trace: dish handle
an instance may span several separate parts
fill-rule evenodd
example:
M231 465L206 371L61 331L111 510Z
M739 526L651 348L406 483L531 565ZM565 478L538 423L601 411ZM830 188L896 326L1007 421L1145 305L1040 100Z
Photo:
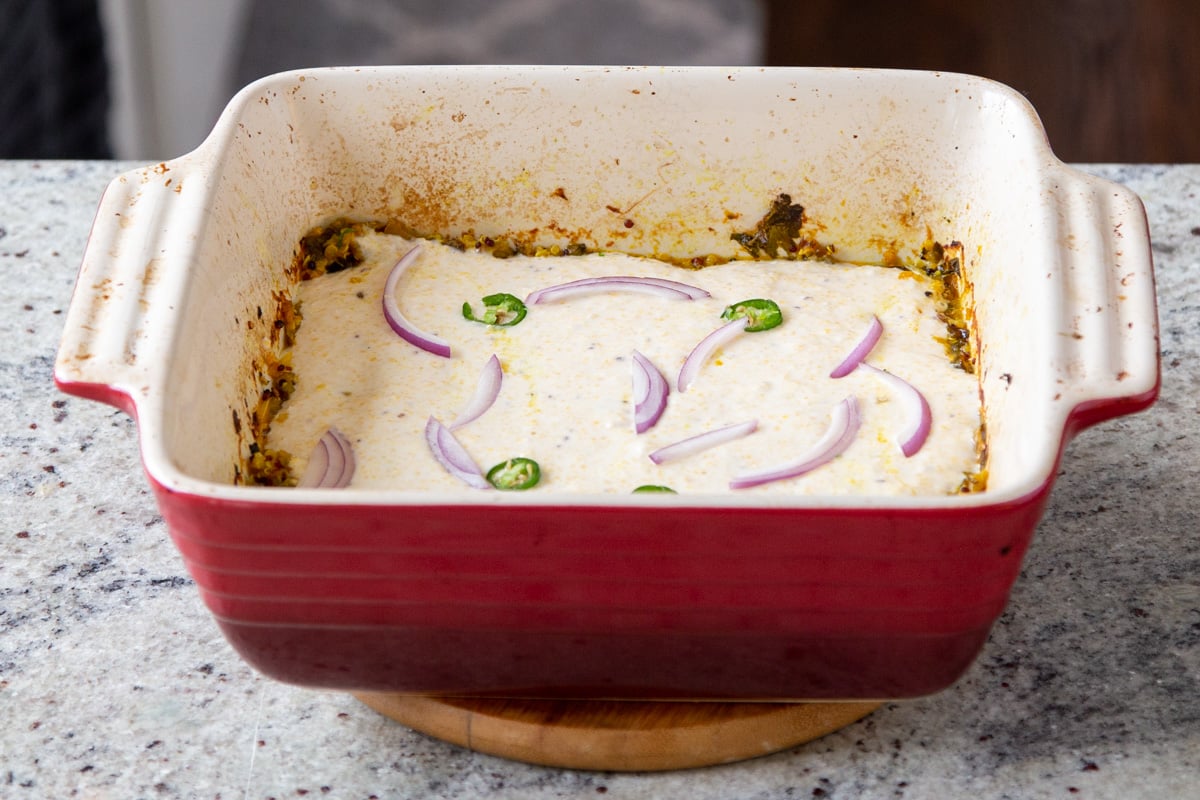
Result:
M169 321L180 303L172 294L181 291L185 281L166 278L182 265L171 265L165 244L168 227L186 223L178 218L189 213L191 193L184 193L181 171L167 162L118 175L107 187L101 199L86 246L66 318L54 370L54 380L60 391L108 403L136 416L136 398L149 392L149 365L161 360L164 350L170 346Z
M1136 193L1118 184L1079 172L1056 185L1063 263L1063 304L1066 330L1060 331L1061 350L1059 368L1064 389L1061 398L1067 409L1066 436L1109 419L1145 409L1158 397L1160 382L1159 339L1156 300L1149 232L1144 206Z

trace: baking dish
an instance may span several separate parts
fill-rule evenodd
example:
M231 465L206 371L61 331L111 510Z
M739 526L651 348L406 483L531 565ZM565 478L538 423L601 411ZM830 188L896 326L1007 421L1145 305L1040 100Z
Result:
M206 141L190 155L116 177L102 197L68 316L54 375L61 390L123 407L138 420L143 464L173 539L224 635L251 665L281 681L338 689L444 694L689 699L872 699L913 697L946 688L969 666L1001 613L1071 437L1090 424L1148 407L1159 391L1157 326L1148 230L1140 200L1130 190L1071 169L1053 156L1031 106L1005 86L970 76L926 72L797 68L383 67L306 70L267 77L237 94ZM735 254L725 219L755 219L781 191L794 195L842 259L870 263L914 252L928 239L962 241L973 297L979 377L988 437L987 492L908 498L693 496L443 496L390 491L279 489L233 485L231 470L246 442L231 417L253 405L261 388L254 378L301 233L331 217L401 218L419 231L535 231L546 243L578 241L633 253Z

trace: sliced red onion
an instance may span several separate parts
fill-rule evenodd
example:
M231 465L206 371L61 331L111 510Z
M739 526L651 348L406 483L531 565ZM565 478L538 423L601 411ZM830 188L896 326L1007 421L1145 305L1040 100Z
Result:
M751 420L746 422L738 423L708 431L660 448L649 454L649 458L656 464L661 464L690 456L713 447L733 441L748 435L757 429L757 420Z
M898 433L898 438L901 451L905 457L911 457L920 450L927 438L932 426L932 416L930 407L926 398L917 388L905 380L887 371L863 362L860 366L871 370L893 389L905 408L906 416L905 422Z
M685 360L680 371L677 382L677 391L684 392L694 381L703 365L716 350L739 336L749 324L750 320L746 316L731 321L712 332L699 342Z
M527 305L550 302L581 296L612 291L639 292L658 296L667 299L697 299L710 296L709 292L698 287L663 278L627 276L607 276L581 279L536 290L529 294L525 301Z
M356 461L352 446L348 439L335 428L330 427L319 439L311 455L305 472L297 486L303 488L343 488L349 484L355 472Z
M820 440L808 451L798 459L792 462L763 470L747 473L734 477L729 484L731 489L749 488L771 482L798 477L827 463L846 450L852 442L861 424L857 399L851 394L833 408L829 427Z
M860 340L845 358L830 374L830 378L842 378L851 373L869 354L879 340L883 332L883 326L877 316L872 315L871 321Z
M497 356L493 354L482 370L474 393L467 406L448 427L451 431L462 427L478 418L490 408L500 392L503 375L501 364Z
M395 297L395 290L402 275L418 256L421 246L417 244L404 254L392 268L388 275L384 288L382 302L384 315L392 329L402 338L419 348L443 357L449 358L451 354L450 346L445 340L420 330L411 324L405 317L401 311Z
M490 487L482 471L469 454L448 428L431 415L425 429L425 438L431 452L437 461L452 475L470 486L480 489L486 489Z
M634 421L636 434L643 434L657 423L665 409L669 392L669 386L663 375L647 357L635 350L632 354L632 377L634 408Z

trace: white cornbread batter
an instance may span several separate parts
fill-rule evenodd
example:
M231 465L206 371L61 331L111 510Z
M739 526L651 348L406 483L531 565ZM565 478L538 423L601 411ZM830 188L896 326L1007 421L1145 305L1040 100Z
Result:
M978 465L975 438L981 422L977 379L952 365L938 337L946 336L923 278L897 269L789 261L741 261L690 271L651 259L608 253L558 257L495 257L420 240L421 252L395 290L398 305L412 325L451 344L450 359L422 350L397 336L383 316L381 297L389 270L417 241L370 232L359 239L367 263L301 283L297 291L304 319L292 355L298 387L270 428L270 447L293 453L292 472L300 476L317 439L332 425L351 441L358 464L350 488L479 493L442 468L429 450L424 431L430 415L449 424L469 402L486 361L495 353L503 366L503 385L492 408L454 433L483 471L511 457L531 458L542 467L537 493L628 493L641 484L664 485L683 493L928 495L951 493ZM582 278L609 275L662 277L704 288L711 298L682 300L616 291L529 306L526 319L512 327L489 326L463 318L464 301L481 313L483 296L504 292L523 299L537 289ZM862 336L872 314L882 321L884 333L866 361L905 379L923 392L932 409L932 429L921 451L906 459L897 438L907 418L891 387L864 368L836 380L828 376ZM803 476L748 489L730 490L731 477L798 459L824 435L834 407L850 394L856 395L863 423L852 445L837 459ZM724 308L747 298L771 298L783 309L784 323L770 330L743 334L714 354L684 393L675 385L680 368L696 343L721 325ZM641 435L634 433L631 355L637 349L661 370L672 390L659 423ZM759 423L754 434L688 457L657 466L647 455L665 445L708 430L750 420Z

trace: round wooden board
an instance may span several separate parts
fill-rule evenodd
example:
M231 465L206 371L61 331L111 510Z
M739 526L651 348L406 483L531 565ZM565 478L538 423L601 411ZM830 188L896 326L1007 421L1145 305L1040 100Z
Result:
M769 754L811 741L863 718L881 705L876 702L752 703L608 701L429 697L388 693L358 693L353 696L372 709L408 727L434 737L476 751L533 764L584 770L617 771L661 771L723 764Z

